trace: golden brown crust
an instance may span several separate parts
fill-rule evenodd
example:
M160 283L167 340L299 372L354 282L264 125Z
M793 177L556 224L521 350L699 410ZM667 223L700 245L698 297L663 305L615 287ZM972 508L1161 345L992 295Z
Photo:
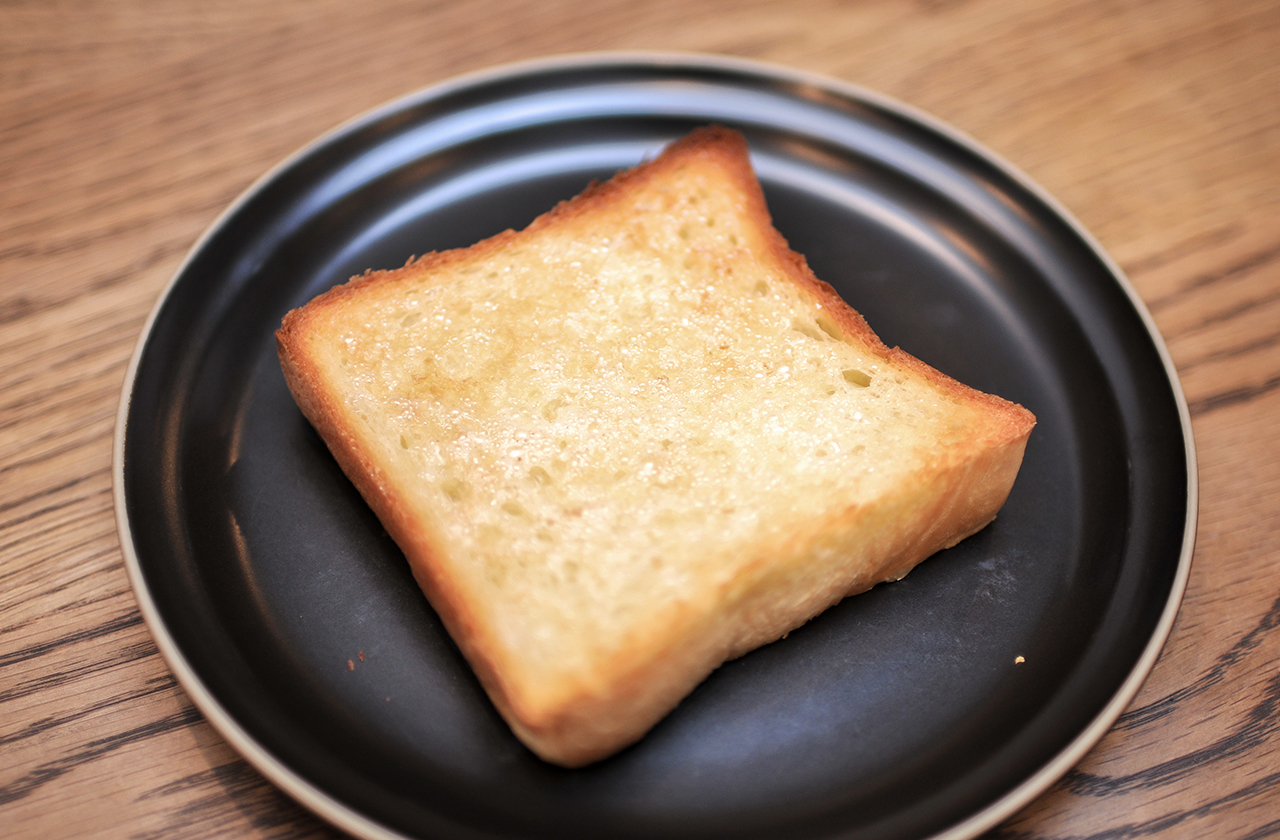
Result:
M585 766L640 738L649 727L678 704L686 692L683 686L697 684L720 664L774 640L848 596L861 593L882 582L899 579L924 559L987 526L1003 502L1021 461L1024 439L986 453L981 459L947 469L929 480L951 489L943 495L904 485L888 503L912 506L921 495L936 500L905 518L888 517L879 505L875 515L898 523L892 530L867 526L862 510L848 510L812 531L846 547L844 562L832 562L819 582L802 581L804 591L790 592L791 581L781 580L762 585L777 547L764 545L754 560L727 586L740 588L746 594L723 592L724 611L705 611L674 604L614 656L606 691L585 694L546 713L513 720L512 727L537 753L566 767ZM875 532L878 538L870 545L849 534ZM977 498L979 504L957 502ZM850 544L863 551L848 551Z
M1013 483L1034 418L1022 407L966 387L898 349L886 347L858 313L817 277L774 228L741 135L713 126L679 140L658 157L556 206L519 232L506 231L468 248L427 254L394 271L369 272L323 294L286 316L276 338L288 387L341 466L409 559L414 575L503 716L525 743L545 759L570 767L591 763L638 739L692 687L723 661L780 636L844 597L902 576L922 559L985 526L994 517ZM712 604L673 604L625 641L594 678L533 699L508 676L520 665L505 659L481 613L482 607L440 555L439 540L395 491L379 465L379 459L353 431L359 425L350 408L334 396L307 343L328 318L339 318L344 308L369 296L388 295L406 278L428 278L443 269L488 258L556 226L577 224L627 199L636 190L680 166L711 162L735 182L762 246L793 283L826 311L839 330L888 366L909 372L964 402L982 407L989 417L979 457L939 464L936 470L901 486L875 510L884 519L884 504L909 510L889 528L866 527L867 511L852 507L785 539L811 541L814 555L829 556L829 563L807 576L780 576L769 561L779 546L763 545L737 576L722 583Z
M304 349L312 322L334 307L339 308L359 289L371 283L383 282L395 272L381 272L382 277L371 272L324 295L322 306L297 308L289 313L277 335L277 347L287 385L304 416L309 420L346 474L408 559L415 579L475 671L486 690L507 719L528 715L503 677L503 663L495 659L499 649L475 609L476 597L460 589L460 579L451 576L437 558L438 537L430 532L426 523L407 508L402 497L391 489L376 454L368 450L351 430L359 426L348 405L334 398L332 390L326 386L314 356Z

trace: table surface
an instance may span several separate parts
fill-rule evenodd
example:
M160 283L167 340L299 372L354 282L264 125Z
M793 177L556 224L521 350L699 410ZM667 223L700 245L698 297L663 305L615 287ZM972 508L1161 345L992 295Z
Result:
M229 747L192 705L157 652L128 583L113 514L111 442L125 369L148 313L188 249L225 206L273 164L318 134L378 104L452 75L514 60L588 50L692 50L770 61L851 81L899 98L956 126L1022 169L1070 209L1126 270L1166 339L1190 403L1200 469L1199 535L1186 596L1171 637L1132 708L1074 770L992 834L999 838L1280 837L1280 423L1280 200L1280 5L1275 2L918 0L914 2L710 2L702 0L492 2L413 4L381 2L78 3L28 1L0 5L0 276L0 442L0 833L7 837L325 836L338 834L270 785Z

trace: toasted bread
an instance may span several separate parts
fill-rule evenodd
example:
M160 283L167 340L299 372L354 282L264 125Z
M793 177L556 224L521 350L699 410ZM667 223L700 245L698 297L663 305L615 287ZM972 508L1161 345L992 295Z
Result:
M417 580L513 732L541 758L570 768L596 761L637 740L723 662L776 639L847 596L905 575L921 560L986 526L1002 506L1014 481L1035 418L1021 406L969 389L876 337L863 318L816 277L773 228L741 135L716 127L696 131L656 157L554 208L522 231L502 233L468 248L429 254L397 270L367 273L289 313L277 335L284 374L296 401L407 557Z

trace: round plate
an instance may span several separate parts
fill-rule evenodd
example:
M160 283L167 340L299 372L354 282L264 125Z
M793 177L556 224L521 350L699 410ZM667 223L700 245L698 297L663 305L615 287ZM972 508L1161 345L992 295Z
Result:
M1023 177L958 134L902 106L837 82L743 62L688 56L585 56L502 69L428 89L345 126L287 161L242 197L197 244L152 315L129 374L116 445L117 511L128 565L143 613L180 682L216 727L269 778L341 828L367 837L862 838L971 837L1011 814L1079 760L1132 698L1169 631L1188 572L1196 506L1194 460L1186 407L1163 345L1125 279L1077 224ZM467 245L509 227L520 228L553 205L707 122L744 132L778 229L883 337L967 384L1024 404L1039 417L1011 498L991 527L919 566L908 578L843 602L784 639L721 667L636 746L587 769L567 771L540 762L511 736L411 578L406 563L290 399L276 357L273 333L285 312L364 269L398 267L412 254Z

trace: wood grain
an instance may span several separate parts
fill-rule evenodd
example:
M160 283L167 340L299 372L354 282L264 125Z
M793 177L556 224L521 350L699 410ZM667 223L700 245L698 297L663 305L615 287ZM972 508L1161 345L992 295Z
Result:
M896 96L961 128L1027 172L1080 218L1126 269L1168 341L1192 410L1201 476L1200 531L1189 589L1172 637L1139 697L1097 748L1046 794L992 834L999 838L1280 837L1280 535L1280 232L1280 3L1102 0L731 3L691 0L570 2L372 3L0 2L0 320L0 835L7 837L330 836L336 833L265 782L216 735L178 688L143 625L123 568L110 488L111 436L124 371L147 314L188 248L231 200L278 160L322 132L382 102L463 71L549 54L606 49L694 50L755 58L835 76Z

